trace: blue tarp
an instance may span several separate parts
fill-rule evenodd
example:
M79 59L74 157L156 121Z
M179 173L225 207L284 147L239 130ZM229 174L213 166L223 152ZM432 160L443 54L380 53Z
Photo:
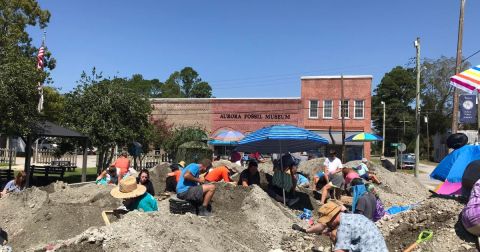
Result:
M475 160L480 160L480 146L470 145L465 145L459 149L455 150L444 158L437 166L430 176L431 178L439 180L444 181L446 180L450 182L455 183L461 182L463 174L465 170L469 163Z

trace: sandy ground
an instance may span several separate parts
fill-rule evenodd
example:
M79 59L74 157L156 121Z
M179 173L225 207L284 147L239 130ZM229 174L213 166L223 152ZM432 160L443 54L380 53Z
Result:
M268 163L260 166L262 181L262 187L243 188L223 183L217 183L217 190L212 203L213 217L205 218L190 214L178 215L169 213L169 200L159 201L159 211L154 213L131 212L119 219L113 218L111 226L105 226L100 215L102 210L113 209L120 205L119 201L112 198L109 194L111 187L99 186L92 184L74 188L59 182L43 188L32 188L0 200L0 225L9 235L9 244L17 251L310 251L314 248L321 251L331 251L331 242L326 237L292 231L291 224L297 223L306 227L307 223L296 217L304 207L317 210L318 204L310 190L303 190L296 193L302 200L290 209L271 199L263 189L271 169ZM452 200L432 198L422 183L411 175L390 172L383 168L370 164L371 169L376 172L383 184L376 187L380 197L386 206L416 204L414 209L395 215L386 217L377 223L386 241L390 251L401 251L414 241L420 232L425 229L434 230L434 237L420 246L421 251L475 251L475 238L465 232L459 222L458 215L463 207L462 203ZM153 182L158 192L162 192L162 182L169 169L167 164L162 164L151 170ZM323 160L311 160L301 165L301 170L308 175L313 174ZM357 164L353 162L347 165Z

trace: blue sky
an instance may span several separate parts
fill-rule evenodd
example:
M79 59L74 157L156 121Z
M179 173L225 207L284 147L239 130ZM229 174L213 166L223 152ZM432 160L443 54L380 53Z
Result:
M55 87L61 88L61 92L68 92L74 87L83 69L88 71L94 66L108 76L130 76L138 72L148 79L157 78L163 81L174 71L190 66L197 70L202 78L210 83L216 97L292 97L300 95L300 76L307 75L370 74L374 76L373 85L378 84L385 72L397 65L405 65L415 54L413 42L418 35L421 39L422 57L455 56L459 13L459 0L442 1L434 0L404 0L400 1L368 0L363 1L351 0L320 1L316 0L295 1L253 0L231 1L168 1L72 0L66 1L40 0L40 5L51 12L52 16L47 31L47 46L57 60L57 66L52 73ZM467 0L465 18L463 51L465 57L480 49L480 0ZM41 32L38 28L29 30L37 46L41 43ZM471 64L480 64L480 53L470 59Z

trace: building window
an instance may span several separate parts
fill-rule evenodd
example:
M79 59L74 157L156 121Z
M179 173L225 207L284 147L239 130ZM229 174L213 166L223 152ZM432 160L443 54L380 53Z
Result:
M340 101L339 102L339 118L342 118L342 112L344 117L345 118L349 119L349 100L343 100L343 111L342 109L342 105Z
M324 100L323 105L323 118L330 118L330 120L333 116L333 101L331 100Z
M354 118L357 119L363 119L364 117L364 101L362 100L356 100L354 104Z
M318 118L318 100L310 100L309 109L309 118Z

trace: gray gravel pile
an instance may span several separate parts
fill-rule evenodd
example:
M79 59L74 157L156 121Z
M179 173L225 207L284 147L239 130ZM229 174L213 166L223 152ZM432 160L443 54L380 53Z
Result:
M459 214L463 208L463 204L451 199L429 198L416 207L410 210L394 215L386 217L378 222L377 225L385 236L390 251L402 251L417 239L421 231L426 230L433 230L433 235L432 239L420 244L420 250L427 251L476 251L475 246L476 238L465 231L459 220Z
M49 186L48 190L41 190L38 188L30 188L20 193L13 193L0 200L0 226L8 235L9 241L8 245L13 247L14 251L23 251L37 244L45 244L51 240L60 239L65 239L79 234L91 226L102 225L103 221L101 217L102 210L113 209L119 206L120 202L112 198L109 194L111 187L91 184L76 188L70 188L68 185L58 182L56 184Z

